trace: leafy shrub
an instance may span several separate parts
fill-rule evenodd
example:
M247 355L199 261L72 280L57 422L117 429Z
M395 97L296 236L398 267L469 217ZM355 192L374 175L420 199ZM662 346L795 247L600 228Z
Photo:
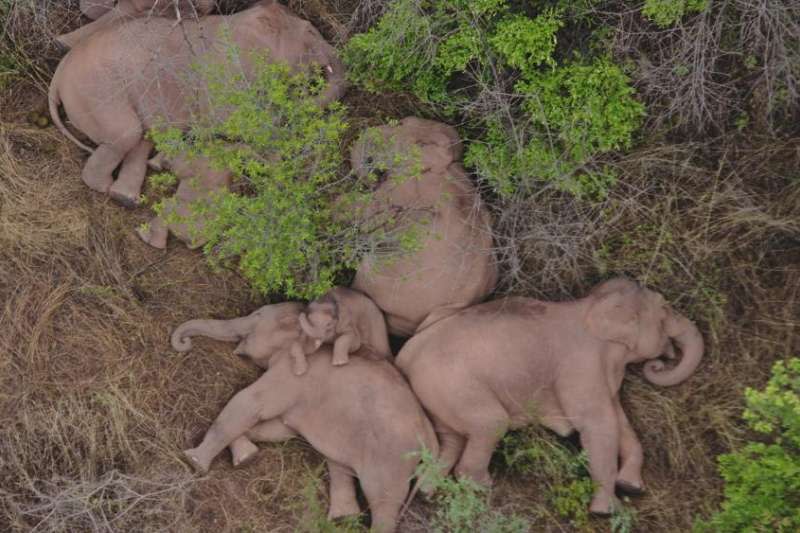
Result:
M442 475L439 465L429 450L422 450L416 475L418 480L423 480L434 492L434 500L438 506L430 524L433 532L470 533L477 531L492 533L523 533L529 530L527 522L522 518L515 516L508 516L490 509L488 501L488 491L470 480L460 479Z
M156 211L165 215L168 223L186 223L192 227L194 218L202 217L202 237L208 241L203 249L215 265L237 263L243 274L257 290L265 293L279 291L290 297L313 298L329 289L343 270L356 267L364 253L378 241L386 246L394 236L384 231L378 235L376 221L362 219L360 206L368 199L371 182L341 175L342 155L342 137L347 127L342 106L335 102L323 110L316 99L325 87L321 75L305 73L293 73L287 65L268 62L265 57L253 56L255 79L247 81L241 71L222 65L209 65L195 69L202 84L208 87L208 108L224 111L195 118L187 135L175 128L161 128L152 134L158 150L173 156L180 153L209 158L216 167L230 169L240 180L232 192L224 191L191 206L192 213L186 221L166 208L171 200L163 200L156 205ZM234 57L239 52L232 47L230 53Z
M677 23L687 14L694 12L701 12L708 7L708 0L645 0L644 6L642 10L644 17L650 20L660 27L665 28L673 25Z
M349 65L351 79L369 90L407 90L445 115L462 114L479 133L468 148L465 162L501 196L509 196L520 190L527 193L535 182L547 182L581 197L603 197L614 182L614 174L593 161L602 153L629 147L643 115L643 107L633 99L633 90L625 73L607 59L558 54L558 32L573 19L584 21L584 15L566 2L541 8L533 15L515 3L504 0L422 2L415 0L401 0L394 3L376 25L366 33L354 36L344 50L344 61Z
M724 490L725 499L721 511L706 521L699 521L694 530L720 532L765 531L787 532L800 530L800 358L793 358L785 362L779 361L774 365L771 378L763 392L748 388L745 393L747 406L743 417L751 429L766 436L766 442L750 442L741 449L719 457L720 472L726 483Z

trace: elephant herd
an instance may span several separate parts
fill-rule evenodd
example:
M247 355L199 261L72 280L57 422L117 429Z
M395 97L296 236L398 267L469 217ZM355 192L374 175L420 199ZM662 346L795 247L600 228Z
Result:
M275 442L301 436L326 458L330 480L330 518L360 513L355 484L357 478L370 508L374 530L394 531L422 450L430 450L442 470L490 486L489 461L505 431L538 422L562 436L578 431L596 489L589 510L606 515L618 505L614 491L642 492L642 448L621 406L619 392L627 363L644 362L644 378L662 387L680 383L694 372L704 352L703 340L695 324L672 309L660 294L622 277L603 282L582 299L555 303L517 296L488 300L498 280L489 213L460 163L462 145L454 127L411 116L377 130L381 143L363 135L351 147L351 166L356 174L366 174L383 158L381 178L367 211L378 214L394 207L409 208L426 221L420 247L388 263L371 256L364 257L350 288L337 287L311 303L288 302L264 306L247 316L230 320L191 320L177 327L170 338L175 351L188 352L196 335L238 343L234 353L249 358L266 372L229 401L197 446L183 453L196 470L206 471L218 454L228 447L237 466L255 457L258 442ZM144 134L160 120L186 128L198 113L214 113L195 99L185 73L193 61L219 61L225 52L219 36L222 27L240 50L268 51L270 59L298 69L313 63L323 68L328 84L319 104L340 98L346 90L345 70L336 53L313 26L273 0L263 0L233 15L210 15L211 1L103 0L81 0L84 15L97 20L59 39L70 50L56 69L50 88L51 114L60 130L91 153L81 173L85 184L129 206L137 203L148 166L168 165L182 180L177 193L177 209L230 183L231 176L200 159L150 157L153 146ZM168 230L189 241L185 227L170 227L157 218L139 235L152 246L165 247ZM413 150L420 156L414 179L391 179L409 170L398 156ZM97 146L93 149L79 142L57 117L60 104L72 124ZM410 338L394 357L390 349L389 334ZM680 361L668 368L661 358L676 359ZM254 67L242 59L245 74Z

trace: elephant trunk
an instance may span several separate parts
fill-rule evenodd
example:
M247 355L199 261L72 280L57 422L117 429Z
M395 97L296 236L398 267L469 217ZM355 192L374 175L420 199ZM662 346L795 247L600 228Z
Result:
M229 320L206 320L200 319L187 321L176 328L171 337L171 344L176 351L183 352L189 351L192 347L191 337L196 336L205 336L217 340L231 342L235 342L239 340L248 333L248 317Z
M684 381L695 371L701 360L704 352L704 344L702 336L696 326L688 318L673 312L667 320L666 329L668 335L681 351L682 357L678 365L671 369L666 369L663 360L651 360L645 363L643 371L646 379L653 384L661 386L670 386L678 384Z
M310 337L317 339L322 339L326 336L324 330L320 327L316 327L309 321L306 312L301 312L298 317L300 326L304 333Z

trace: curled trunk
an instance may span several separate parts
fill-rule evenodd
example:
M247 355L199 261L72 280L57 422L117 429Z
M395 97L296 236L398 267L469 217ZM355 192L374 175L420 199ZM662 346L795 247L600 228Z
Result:
M298 317L300 326L304 333L310 337L317 339L324 339L325 335L325 331L320 327L314 327L308 319L306 313L302 312L304 313L300 313Z
M191 337L198 336L204 336L223 341L232 342L238 341L249 333L253 320L251 316L230 320L202 320L204 319L191 320L180 325L173 333L171 337L171 344L176 351L185 352L191 349L192 345Z
M644 376L651 383L661 386L669 386L679 384L688 378L696 369L702 358L704 350L704 344L702 336L696 326L684 316L673 312L666 325L668 335L679 349L682 355L680 362L673 368L667 369L662 360L651 360L644 364Z

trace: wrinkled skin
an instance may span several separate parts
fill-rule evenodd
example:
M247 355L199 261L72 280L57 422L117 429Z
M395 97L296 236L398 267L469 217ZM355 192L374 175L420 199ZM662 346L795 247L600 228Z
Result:
M51 116L61 131L77 144L92 153L82 170L82 179L92 189L109 194L124 205L135 205L138 200L153 144L143 136L148 129L158 124L187 128L194 117L216 113L224 116L225 109L207 110L204 85L192 74L191 64L231 64L225 57L228 48L219 38L223 29L231 34L229 41L241 51L240 62L246 76L251 73L252 65L248 53L253 51L267 52L271 60L284 62L297 69L315 63L327 77L328 85L320 99L323 104L339 97L345 90L344 69L334 50L310 23L295 16L287 8L269 0L263 0L248 9L230 16L210 15L199 21L185 20L178 27L173 20L156 17L139 17L102 29L80 42L62 59L51 82L49 96ZM58 116L58 104L63 106L73 125L98 145L93 150L79 142L63 125ZM122 163L116 182L111 174Z
M366 213L387 213L398 208L406 210L409 218L421 232L419 249L387 262L375 256L367 256L359 267L352 286L366 294L385 312L390 333L409 337L423 321L438 318L484 299L493 291L497 280L497 268L493 255L489 214L458 160L463 152L456 130L444 124L408 116L397 125L380 127L378 141L364 135L355 143L351 153L351 163L356 173L364 177L372 171L382 180ZM418 178L408 177L415 169L420 171Z
M110 27L119 22L134 17L145 15L170 17L180 20L184 18L196 18L209 14L213 9L216 0L81 0L80 7L83 14L94 21L85 25L72 32L59 36L55 39L66 48L72 48L80 41L87 38L101 29Z
M622 408L618 397L626 364L644 362L644 376L651 382L662 386L678 384L693 374L703 355L703 340L695 324L671 309L660 294L641 287L630 280L615 278L597 286L585 299L555 303L526 298L505 298L473 306L430 325L409 340L398 355L396 362L434 422L441 446L441 461L448 472L455 466L456 474L487 485L492 481L487 468L494 448L507 430L538 422L563 436L577 430L589 458L589 470L597 487L589 510L601 514L610 513L617 504L614 487L633 492L642 491L642 448ZM675 357L673 344L682 352L682 359L673 369L666 369L659 356Z
M238 340L245 336L236 353L250 357L267 370L255 383L236 394L223 409L198 446L183 453L199 471L207 472L213 459L226 447L231 446L235 465L252 459L257 450L253 442L279 442L300 435L327 458L330 477L330 518L360 513L353 478L358 478L371 510L373 529L384 532L394 532L399 511L408 493L408 485L419 459L412 454L423 446L437 455L438 445L433 428L404 379L390 362L375 360L365 345L347 365L338 368L332 365L332 349L324 346L308 357L308 371L303 376L295 376L289 347L300 335L297 318L303 307L300 303L268 305L248 317L231 321L191 321L177 329L172 342L185 349L182 335L205 334L224 340Z
M334 346L332 364L337 367L348 363L350 354L358 351L362 345L369 345L369 353L381 358L390 358L391 354L384 315L373 301L358 291L342 287L336 287L308 305L305 311L299 315L299 323L305 335L320 345L330 343ZM304 351L294 344L291 351L295 361L295 374L302 375L307 367Z

